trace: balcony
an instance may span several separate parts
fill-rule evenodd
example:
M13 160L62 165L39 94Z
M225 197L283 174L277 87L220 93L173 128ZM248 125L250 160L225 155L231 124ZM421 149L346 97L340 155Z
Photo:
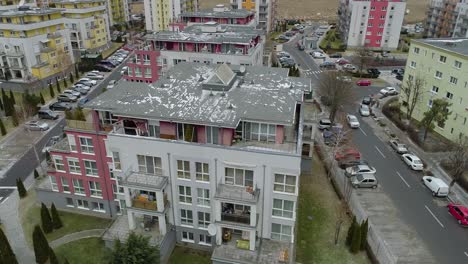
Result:
M248 214L236 214L222 213L221 216L221 221L225 221L239 223L250 225L250 215Z
M62 37L61 33L59 32L56 32L52 33L48 33L47 36L48 39L56 39Z
M144 209L158 211L157 206L157 202L155 201L142 200L137 198L133 199L132 200L132 205L131 207Z
M152 190L163 190L167 186L168 182L168 177L164 176L139 172L130 169L121 176L121 185L131 188L149 188ZM162 175L162 170L161 173Z
M7 56L12 57L23 57L25 56L23 51L19 50L15 50L13 51L7 51L6 54Z
M258 201L260 193L260 189L256 188L249 187L237 186L225 184L219 184L215 195L215 199L216 199L228 202L239 202L251 204L256 204Z

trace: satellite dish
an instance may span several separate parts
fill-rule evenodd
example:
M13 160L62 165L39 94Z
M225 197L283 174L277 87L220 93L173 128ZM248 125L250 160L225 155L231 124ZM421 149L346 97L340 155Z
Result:
M240 73L243 73L241 74L245 73L246 70L245 66L240 66L240 70L239 68Z
M208 232L210 236L215 236L217 232L217 228L215 224L212 223L208 225Z

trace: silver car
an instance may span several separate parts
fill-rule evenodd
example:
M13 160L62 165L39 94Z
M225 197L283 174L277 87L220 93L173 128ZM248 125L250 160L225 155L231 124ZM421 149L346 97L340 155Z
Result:
M361 104L360 107L359 112L361 116L365 117L370 116L370 110L369 106L365 104Z
M35 131L45 131L49 129L49 127L47 123L41 123L37 121L29 121L24 124L26 130Z
M351 183L354 188L373 188L373 189L377 188L378 184L376 177L372 174L357 174L351 178Z

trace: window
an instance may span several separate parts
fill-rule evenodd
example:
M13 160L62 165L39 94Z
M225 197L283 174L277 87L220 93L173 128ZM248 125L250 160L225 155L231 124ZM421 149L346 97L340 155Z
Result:
M184 231L182 233L182 241L187 242L194 243L194 237L193 233Z
M274 191L281 192L291 193L295 193L296 191L296 176L291 175L279 174L275 174Z
M99 176L98 174L97 163L94 161L88 160L84 160L85 169L87 177L88 176Z
M68 164L70 173L79 174L81 174L81 170L79 160L77 159L72 158L68 158Z
M447 92L446 97L446 98L451 99L453 99L453 94L449 92Z
M245 122L243 131L245 131L245 139L249 140L266 141L271 142L275 142L276 136L276 125L267 124L259 123L251 123Z
M67 196L66 201L66 206L69 207L74 207L73 199L72 198L68 198Z
M179 202L184 203L186 203L191 204L192 202L191 191L191 187L185 186L179 186Z
M210 179L209 174L209 167L208 163L195 162L196 168L196 180L199 181L209 182Z
M177 177L180 178L185 179L189 179L191 178L190 173L190 163L189 161L177 160Z
M149 127L149 136L151 137L160 138L160 128L159 124L151 124L150 122Z
M80 137L81 152L90 154L94 154L94 150L93 143L91 138L88 138Z
M371 10L375 10L375 6L371 6Z
M54 164L55 164L55 168L58 172L59 171L65 172L65 169L62 157L58 156L53 156Z
M219 144L219 129L218 127L214 127L206 126L206 142L210 144Z
M189 225L193 225L193 217L192 212L191 210L181 209L181 224Z
M68 134L67 136L70 148L70 151L73 152L77 152L77 148L76 143L75 136L71 134Z
M211 236L207 235L200 234L200 237L199 244L204 245L212 246L211 245Z
M145 68L144 76L145 75L144 77L147 78L151 78L152 75L151 68Z
M271 236L272 240L273 239L284 241L288 241L290 242L292 238L292 228L291 226L278 224L272 223Z
M454 65L455 68L460 69L462 65L462 62L455 60Z
M102 197L102 191L99 182L90 181L89 183L89 187L91 196L100 197Z
M116 170L120 171L121 169L121 164L119 152L112 152L113 164L114 170Z
M416 68L416 62L415 61L411 61L410 67L412 68Z
M435 86L432 87L432 92L434 93L438 93L439 89L439 87Z
M63 191L64 192L70 193L70 188L69 181L68 179L64 177L60 177L62 185Z
M458 79L452 76L450 76L450 78L449 82L452 84L456 85L458 81Z
M385 7L384 5L381 9L383 10L381 11L386 11L387 9L386 5Z
M433 101L432 99L429 99L428 103L428 107L432 107Z
M210 213L202 212L198 212L198 226L201 228L207 228L210 223Z
M81 195L85 195L85 191L83 183L83 181L78 179L73 179L74 194Z
M149 156L137 155L138 164L139 172L147 173L152 174L162 174L162 167L161 158L157 157Z
M294 202L292 201L283 200L279 199L273 199L273 213L272 211L273 216L277 216L287 218L293 218L294 206Z
M93 202L91 204L91 210L101 212L105 212L104 205L103 203Z
M436 71L435 76L435 78L440 79L442 78L442 72L438 71Z
M203 206L210 206L210 198L209 189L207 189L197 188L197 204Z
M415 48L414 46L413 51L415 54L419 54L420 48L416 47Z
M414 75L408 75L408 80L411 81L412 81L414 77L412 76Z
M56 178L55 176L49 176L50 181L51 183L51 187L53 191L59 191Z
M442 54L439 58L439 62L444 63L446 63L446 58L447 60L446 56L442 56Z
M252 170L248 170L233 168L225 168L225 182L226 184L242 186L248 186L253 187L253 172Z
M76 202L77 200L77 207L81 209L89 209L88 201L84 200L77 199Z

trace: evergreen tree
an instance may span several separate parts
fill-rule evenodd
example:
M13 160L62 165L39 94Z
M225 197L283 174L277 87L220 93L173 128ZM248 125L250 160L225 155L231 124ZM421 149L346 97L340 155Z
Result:
M56 89L58 94L62 93L61 92L60 82L57 78L56 81Z
M9 98L6 94L3 88L2 89L1 91L2 95L2 99L4 107L5 115L7 116L11 116L12 114L12 108L14 108Z
M133 233L130 233L129 237L125 243L122 243L118 240L117 240L112 253L112 263L128 263L128 260L132 260L131 263L135 264L156 263L160 263L159 247L149 245L149 237L147 237Z
M27 191L24 186L23 181L22 182L21 178L17 178L19 179L16 179L17 191L18 189L19 197L21 198L25 198L23 197L27 196Z
M4 110L4 106L2 102L2 99L0 99L0 110Z
M353 233L351 242L351 246L350 248L352 253L356 253L359 252L361 245L361 234L360 225L358 224L357 223L354 229L353 228Z
M52 203L51 210L51 214L53 227L54 229L58 229L62 227L63 225L57 210L54 204L55 203Z
M67 258L66 257L63 264L70 264Z
M352 223L349 228L348 231L346 239L346 245L349 246L351 245L352 238L353 234L353 230L354 230L357 224L356 218L354 215Z
M39 178L39 174L37 170L38 169L34 169L34 177L35 179Z
M11 264L16 264L18 263L16 259L16 257L13 251L7 238L2 229L0 229L0 263Z
M78 79L80 75L79 74L79 69L77 64L75 64L75 75L77 79Z
M69 77L71 83L74 83L74 77L72 73L73 72L70 72Z
M51 217L47 208L45 204L43 203L41 203L41 221L42 229L43 229L45 233L49 233L53 231L53 225Z
M55 253L52 248L49 248L49 264L59 264L59 262Z
M9 96L13 105L17 104L16 103L16 101L13 93L11 89L10 92L10 96Z
M83 112L81 107L80 107L76 108L76 109L74 113L74 120L86 121L86 118Z
M3 122L2 118L0 118L0 132L2 136L6 135L7 133L6 129Z
M12 122L15 127L19 125L19 118L17 112L16 113L16 109L12 104L11 106L11 112Z
M40 95L40 103L43 105L45 105L45 100L41 92Z
M33 246L37 264L42 264L46 263L49 258L50 252L49 253L49 248L50 248L47 240L39 225L34 226L33 237Z
M52 86L52 83L49 83L49 92L51 97L54 98L55 97L55 93Z
M361 250L365 250L367 243L368 225L368 219L366 219L362 224L360 230L361 228L361 243L360 248Z

